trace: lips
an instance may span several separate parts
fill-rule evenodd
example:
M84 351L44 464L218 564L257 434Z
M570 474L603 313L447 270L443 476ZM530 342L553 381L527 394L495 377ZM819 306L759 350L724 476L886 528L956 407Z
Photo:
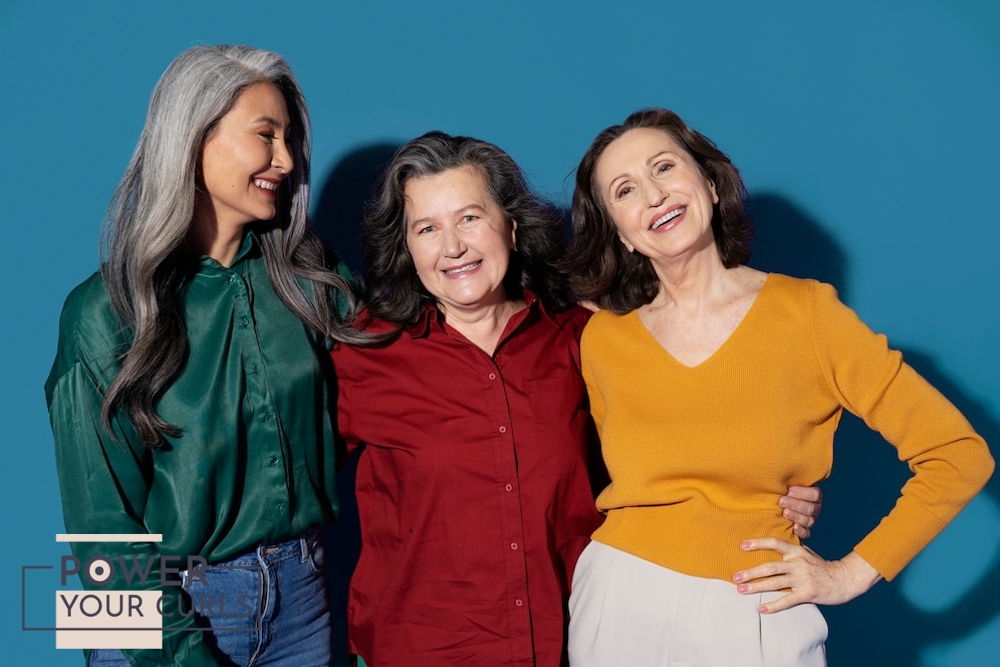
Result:
M473 271L481 266L482 260L478 260L469 263L443 270L444 274L450 276L456 276Z
M682 205L678 205L668 210L664 213L654 218L649 227L650 231L655 231L686 213L686 206Z
M280 183L281 182L258 178L253 180L253 184L258 188L272 194L276 193Z

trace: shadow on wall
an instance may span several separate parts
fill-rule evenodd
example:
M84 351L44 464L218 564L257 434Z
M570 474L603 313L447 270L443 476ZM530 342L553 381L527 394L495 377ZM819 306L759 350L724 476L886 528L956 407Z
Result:
M941 611L925 612L906 599L900 580L879 584L863 596L845 605L822 608L830 629L827 652L830 667L890 665L913 666L926 662L925 653L930 647L963 640L993 620L1000 612L1000 561L994 561L967 593ZM858 418L845 413L836 437L833 476L823 484L824 503L822 516L808 544L822 556L833 559L843 556L890 510L910 472L897 458L895 450ZM749 206L757 231L750 264L756 268L801 277L813 277L836 286L843 301L850 303L845 287L848 270L845 254L830 236L792 204L778 195L767 193L751 197ZM935 364L930 354L914 349L903 349L904 359L957 406L989 444L1000 443L1000 425L985 406L973 400ZM994 477L983 492L994 502L1000 502L1000 479ZM952 562L946 565L960 570L964 563Z
M352 271L363 273L364 263L360 236L365 205L381 172L399 146L391 144L379 144L360 148L351 152L335 165L322 187L312 222L319 235L336 250L338 255ZM347 667L352 664L348 658L347 619L346 615L348 587L360 552L360 528L355 496L357 453L348 457L342 443L338 455L342 463L337 475L340 510L338 522L323 529L328 567L328 592L333 613L333 661L331 667Z
M319 194L312 222L319 235L336 250L341 259L355 272L362 272L364 260L360 238L364 207L382 171L400 145L385 143L362 147L352 151L336 164L328 176Z

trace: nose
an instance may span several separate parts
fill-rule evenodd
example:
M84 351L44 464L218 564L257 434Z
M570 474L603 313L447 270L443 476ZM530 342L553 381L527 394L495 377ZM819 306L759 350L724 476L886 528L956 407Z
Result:
M294 168L294 160L288 145L285 141L275 141L272 156L271 164L286 175L291 173Z
M460 232L453 227L449 227L444 230L443 247L443 252L446 257L453 258L461 257L467 251L467 246Z
M666 189L662 185L654 179L648 179L644 186L644 191L647 202L651 207L659 206L668 196Z

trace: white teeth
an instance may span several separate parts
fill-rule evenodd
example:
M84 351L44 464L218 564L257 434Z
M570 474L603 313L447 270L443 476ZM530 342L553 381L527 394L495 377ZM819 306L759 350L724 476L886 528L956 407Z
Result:
M268 181L260 179L254 179L254 185L263 189L274 191L278 190L278 184Z
M476 269L480 265L482 260L478 260L478 261L453 269L444 270L446 274L451 275L467 272Z
M650 228L652 230L657 229L686 211L686 207L678 207L662 217L654 221Z

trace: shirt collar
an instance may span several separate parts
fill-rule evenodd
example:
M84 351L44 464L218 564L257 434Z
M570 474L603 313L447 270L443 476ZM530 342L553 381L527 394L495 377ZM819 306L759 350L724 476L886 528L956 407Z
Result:
M434 302L427 304L413 325L408 328L409 335L413 338L425 337L429 334L431 325L436 324L442 331L445 321L444 315ZM525 288L523 297L529 311L537 310L558 327L558 324L545 307L541 299L529 289Z
M260 243L256 233L251 229L248 228L245 232L240 246L229 267L231 269L244 260L254 258L260 256ZM200 268L227 268L221 266L216 260L205 254L192 257Z

